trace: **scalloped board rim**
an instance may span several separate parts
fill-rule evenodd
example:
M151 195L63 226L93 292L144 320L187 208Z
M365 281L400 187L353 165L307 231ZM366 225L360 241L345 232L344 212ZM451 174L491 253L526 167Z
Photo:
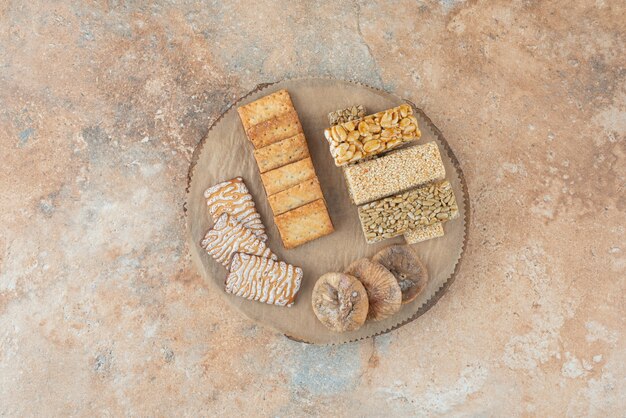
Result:
M462 213L463 233L460 251L452 272L434 291L430 296L419 304L413 314L407 317L398 318L396 323L357 338L335 338L340 341L321 342L309 340L293 333L282 331L286 336L293 340L307 343L324 344L340 344L359 340L386 333L396 329L416 319L430 309L443 295L454 281L460 269L468 238L470 218L470 205L466 182L458 160L443 135L422 110L418 108L411 102L379 89L367 86L357 82L339 80L328 78L310 78L288 79L278 82L261 84L247 94L236 101L221 115L214 122L209 129L207 135L198 145L193 153L188 174L187 195L187 200L184 205L184 210L187 217L187 229L191 236L191 219L189 211L192 185L195 169L205 145L212 131L229 112L233 112L235 107L263 91L271 92L272 88L278 89L280 85L298 83L337 83L341 85L350 85L356 88L366 89L387 99L397 102L406 102L413 106L420 118L420 124L426 123L440 146L442 151L455 169L460 189L456 191L458 200L462 200L464 209ZM201 269L205 268L197 258L196 249L192 248L191 253L197 268ZM254 318L250 318L255 322L280 330L272 325ZM326 117L325 109L320 109L320 114L322 118ZM301 298L299 302L309 305L310 301ZM266 226L270 229L274 229L266 217ZM318 139L307 136L309 142ZM205 271L200 274L206 279L207 272ZM392 240L385 244L393 244ZM257 193L256 198L262 195ZM287 255L286 260L291 261ZM340 176L339 172L334 174ZM235 305L239 303L232 301Z

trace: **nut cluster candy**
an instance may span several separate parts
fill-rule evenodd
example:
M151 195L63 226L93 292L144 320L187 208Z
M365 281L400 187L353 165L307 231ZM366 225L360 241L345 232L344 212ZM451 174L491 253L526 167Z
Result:
M417 120L413 115L413 108L406 103L397 107L358 119L349 121L329 128L324 131L325 136L329 144L331 154L337 166L355 162L367 157L379 154L385 151L393 149L404 143L414 141L420 138L421 134L418 125Z

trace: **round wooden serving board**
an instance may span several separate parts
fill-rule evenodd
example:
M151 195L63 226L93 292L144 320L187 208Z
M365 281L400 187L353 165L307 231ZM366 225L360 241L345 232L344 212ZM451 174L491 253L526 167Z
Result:
M402 236L372 245L366 244L357 215L357 207L351 204L341 170L333 164L323 132L328 126L327 113L356 104L363 104L369 114L393 107L407 101L388 93L359 84L331 79L291 79L260 86L237 102L212 125L206 137L196 148L189 171L188 197L185 207L189 242L192 257L199 272L209 285L211 290L221 295L237 309L256 322L273 328L293 339L314 344L338 344L382 334L412 321L433 306L451 284L459 268L467 237L469 217L469 199L462 171L456 158L443 136L422 111L416 108L416 115L422 134L419 144L436 141L446 168L446 178L451 182L459 207L460 217L444 224L445 236L413 245L429 270L430 280L428 285L415 301L405 305L393 317L377 322L367 322L360 330L337 334L324 327L316 318L311 307L311 293L317 278L326 272L342 271L353 261L362 257L370 257L385 246L404 242ZM291 250L284 249L276 227L252 152L252 146L247 139L235 108L281 89L288 89L300 118L312 158L335 229L334 233ZM282 260L302 268L304 272L301 288L294 305L288 308L269 305L247 300L225 293L223 287L227 271L201 248L200 242L212 224L203 195L205 189L217 183L241 175L250 190L267 231L269 248Z

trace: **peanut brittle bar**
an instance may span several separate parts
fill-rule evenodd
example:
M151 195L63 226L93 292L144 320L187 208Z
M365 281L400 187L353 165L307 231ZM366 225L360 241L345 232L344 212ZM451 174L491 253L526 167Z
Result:
M414 141L420 138L421 134L411 106L407 104L403 105L370 115L361 119L349 121L340 125L332 126L323 132L328 142L331 154L337 166L341 166L350 163L356 162L364 158L378 154L396 148L404 143Z

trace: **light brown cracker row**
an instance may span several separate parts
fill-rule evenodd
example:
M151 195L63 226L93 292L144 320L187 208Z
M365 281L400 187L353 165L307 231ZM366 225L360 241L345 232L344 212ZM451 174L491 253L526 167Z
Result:
M408 230L404 232L404 238L408 244L413 244L436 238L444 236L444 231L442 222L437 222L431 225L419 226Z
M256 209L254 202L241 176L233 179L219 183L207 189L204 194L210 214L214 222L224 213L228 214L245 227L249 229L262 241L266 241L267 237L264 226Z
M284 246L288 249L296 247L313 240L332 233L334 229L325 204L324 199L319 199L313 202L277 216L275 216L275 222L279 230Z
M310 158L306 158L299 161L261 174L261 178L268 196L270 196L294 186L306 180L316 177L312 162Z
M242 106L237 109L243 125L246 132L253 126L277 116L290 111L294 108L291 99L287 90L282 89L272 94L263 97L246 105Z
M247 254L237 253L233 257L230 267L230 272L225 281L225 291L247 299L280 306L291 306L294 302L297 293L300 287L303 274L302 269L287 263Z
M308 146L304 134L300 133L299 134L256 150L254 150L254 155L260 172L263 173L303 159L309 156Z
M450 182L445 180L438 183L425 186L359 206L358 212L364 234L367 242L372 243L404 234L408 231L423 226L429 226L447 221L458 217L458 207Z
M370 115L358 120L350 121L336 126L332 126L324 131L325 136L328 142L331 154L337 166L341 166L350 163L356 162L364 158L376 155L398 147L407 142L415 141L421 137L417 120L413 115L413 108L407 104L403 105Z
M445 169L437 146L433 141L426 144L398 150L384 156L375 159L344 167L344 174L350 195L354 204L359 205L401 192L433 181L442 180L445 176Z
M270 250L264 242L255 237L251 230L248 229L227 214L223 214L217 220L213 228L206 233L201 245L214 259L228 268L234 253L241 252L260 256L275 259L277 258Z
M293 110L291 111L274 117L251 127L247 132L248 139L251 141L255 149L259 149L301 133L302 129L297 113Z
M366 108L362 105L355 105L344 109L340 109L329 113L328 116L329 124L332 126L344 123L352 120L356 120L365 117L366 113Z
M317 178L312 178L288 189L282 191L269 197L268 199L274 215L279 215L319 199L324 198Z

